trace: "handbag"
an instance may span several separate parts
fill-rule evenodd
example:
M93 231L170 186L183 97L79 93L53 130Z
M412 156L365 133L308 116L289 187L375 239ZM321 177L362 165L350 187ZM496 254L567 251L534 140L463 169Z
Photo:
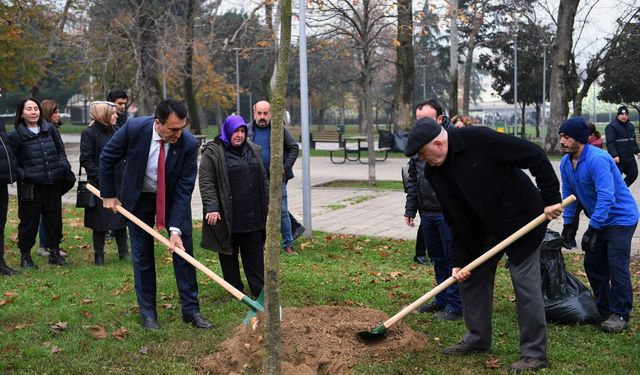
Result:
M88 182L86 179L82 180L82 166L79 167L78 182L76 202L76 207L81 208L88 208L96 206L96 202L95 195L89 191L86 187Z

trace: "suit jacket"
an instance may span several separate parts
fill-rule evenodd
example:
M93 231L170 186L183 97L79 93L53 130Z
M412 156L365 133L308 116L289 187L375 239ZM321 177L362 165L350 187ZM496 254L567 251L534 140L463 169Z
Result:
M101 194L103 198L111 198L116 197L115 169L119 161L125 158L127 161L122 178L122 190L119 198L124 208L130 211L134 209L142 190L153 130L154 116L130 118L121 129L117 131L103 149L100 158L100 174L99 178ZM178 228L186 235L191 236L192 230L191 198L195 183L197 172L198 143L196 138L186 129L176 143L170 145L165 163L166 177L165 185L166 191L166 228L174 227Z
M425 174L436 192L452 230L452 261L454 266L464 266L542 213L545 206L561 202L558 178L545 153L539 146L519 138L499 133L484 127L470 127L459 129L451 127L447 130L449 137L449 149L444 165L437 167L425 166ZM526 239L511 246L508 252L511 261L519 263L538 247L539 243L522 244ZM537 188L522 170L527 168L536 180Z

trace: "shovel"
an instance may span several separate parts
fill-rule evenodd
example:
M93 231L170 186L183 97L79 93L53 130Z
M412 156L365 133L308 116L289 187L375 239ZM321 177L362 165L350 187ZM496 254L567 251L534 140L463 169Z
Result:
M256 301L251 299L201 263L186 252L184 249L176 247L172 251L204 273L236 298L245 304L251 309L244 318L243 324L248 325L258 312L264 312L263 302L264 300L263 292L261 292ZM145 223L119 204L116 208L118 212L141 228L171 250L172 246L168 239ZM100 199L100 191L87 182L86 188Z
M452 276L415 301L379 326L370 331L362 331L357 333L359 339L364 342L372 342L384 339L387 333L387 329L389 328L427 301L457 282L458 281ZM500 252L526 234L546 221L545 213L543 213L520 229L499 243L463 268L463 270L470 271L476 268ZM562 205L563 208L575 201L575 196L571 195L563 200Z

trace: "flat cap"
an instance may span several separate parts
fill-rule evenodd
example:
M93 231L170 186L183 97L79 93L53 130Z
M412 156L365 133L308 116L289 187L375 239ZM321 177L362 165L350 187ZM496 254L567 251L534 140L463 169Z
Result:
M408 136L407 144L404 152L406 156L410 157L414 155L425 145L437 137L443 129L436 121L427 117L425 117L418 120L414 123L413 127Z

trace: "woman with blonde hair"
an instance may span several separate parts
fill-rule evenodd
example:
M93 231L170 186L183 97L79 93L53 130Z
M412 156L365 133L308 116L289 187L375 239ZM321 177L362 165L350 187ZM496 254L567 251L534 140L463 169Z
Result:
M42 101L41 105L42 109L42 115L44 120L55 126L56 129L60 127L62 124L60 120L61 118L60 113L59 106L57 102L53 100L48 99Z
M467 115L464 115L460 114L455 116L451 119L451 123L457 128L460 128L473 125L473 121L471 117Z
M80 156L80 166L85 169L88 181L94 186L99 186L99 159L103 148L108 142L116 130L117 113L114 103L103 101L91 102L90 108L91 124L81 133ZM99 266L104 266L104 250L105 236L108 231L113 231L118 249L119 259L124 260L128 258L128 253L126 223L124 217L102 207L99 202L93 207L86 207L84 215L84 226L93 230L94 263ZM120 164L116 172L116 186L120 186L124 164Z

